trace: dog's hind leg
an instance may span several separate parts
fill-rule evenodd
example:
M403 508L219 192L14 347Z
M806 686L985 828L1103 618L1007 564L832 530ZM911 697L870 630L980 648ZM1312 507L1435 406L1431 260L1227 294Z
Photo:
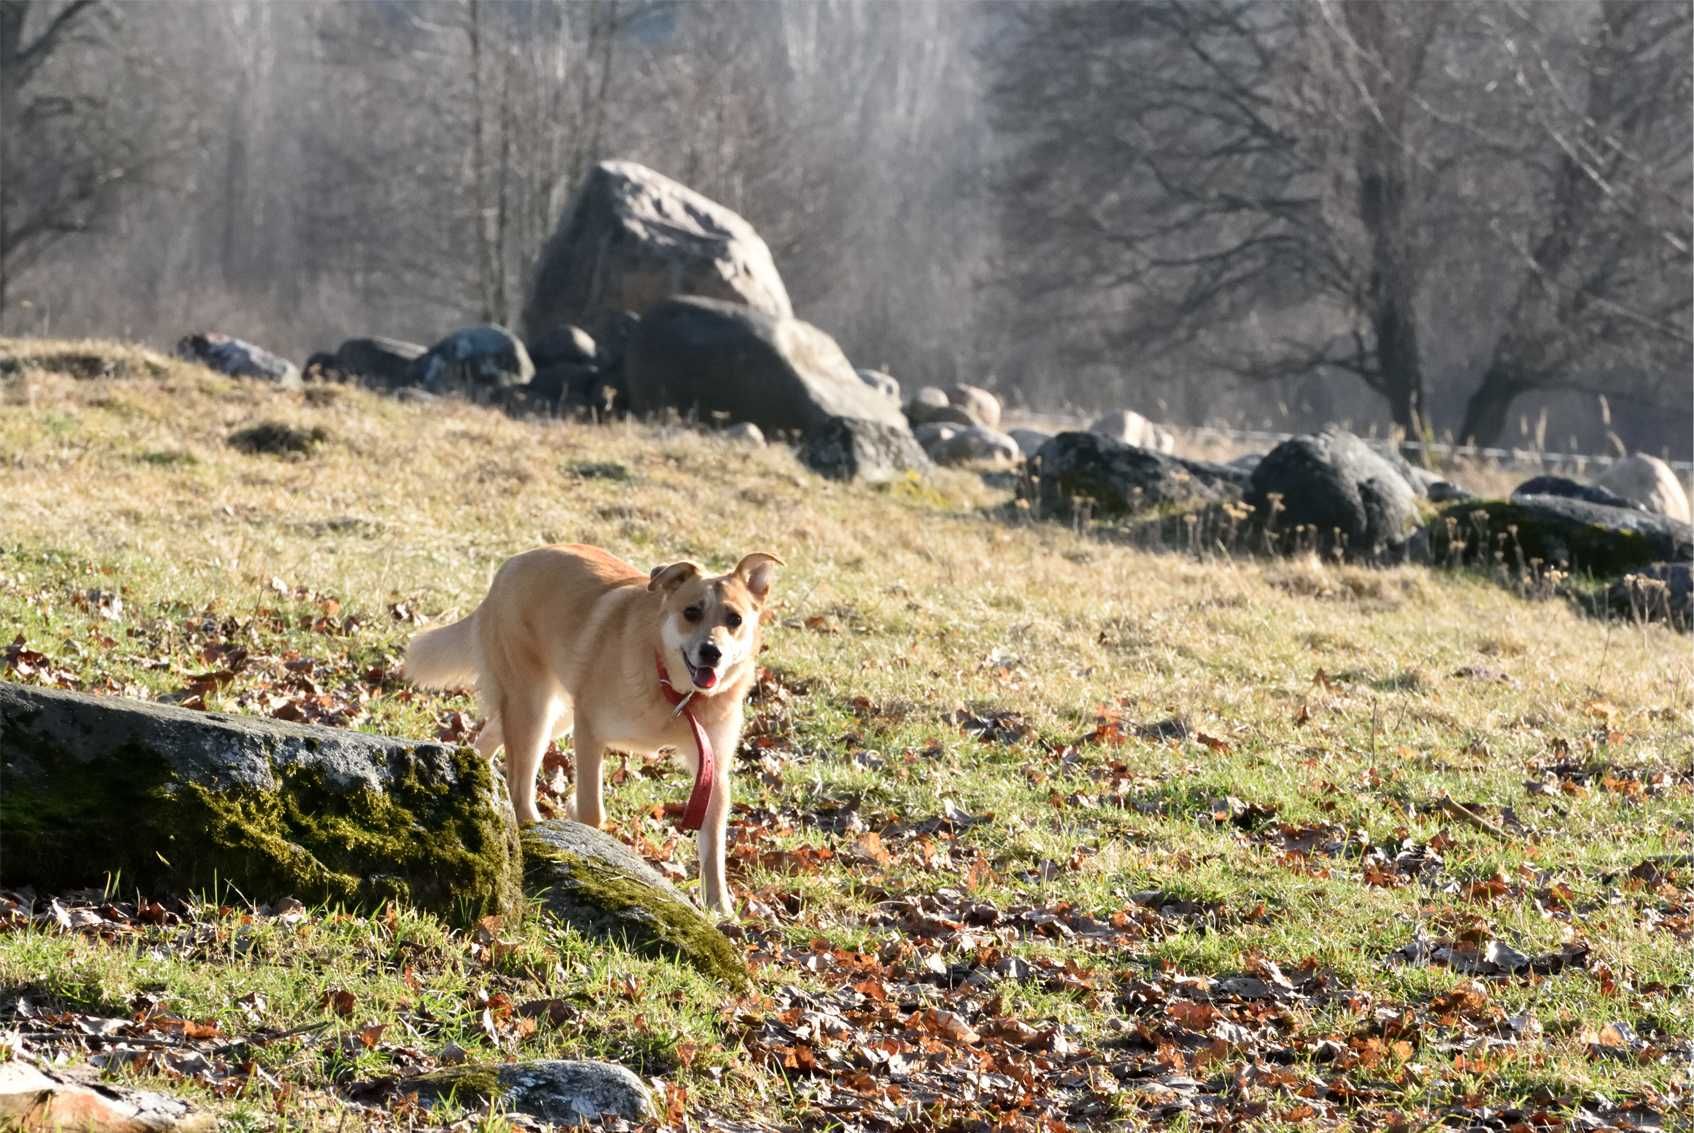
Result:
M602 775L604 747L602 741L585 727L578 727L573 738L575 783L575 800L571 815L575 820L597 828L602 826L604 821Z
M505 698L499 715L506 756L507 782L518 823L538 822L540 818L536 805L536 775L543 755L554 732L556 705L553 697L544 692L531 691Z

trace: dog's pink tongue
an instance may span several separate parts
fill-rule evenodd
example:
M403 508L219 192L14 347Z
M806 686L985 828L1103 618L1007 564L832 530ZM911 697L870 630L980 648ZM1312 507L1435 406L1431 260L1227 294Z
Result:
M695 668L692 674L694 682L697 686L706 689L714 687L717 682L717 675L713 669L705 668Z

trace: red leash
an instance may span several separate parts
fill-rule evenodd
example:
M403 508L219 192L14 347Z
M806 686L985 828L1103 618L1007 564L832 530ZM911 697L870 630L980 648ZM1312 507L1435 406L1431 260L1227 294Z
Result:
M698 755L695 781L680 821L681 828L686 831L697 831L702 827L712 792L715 775L715 758L709 737L688 706L693 694L692 689L688 694L679 693L669 680L661 653L655 653L660 688L667 701L676 708L677 714L685 717L692 728Z

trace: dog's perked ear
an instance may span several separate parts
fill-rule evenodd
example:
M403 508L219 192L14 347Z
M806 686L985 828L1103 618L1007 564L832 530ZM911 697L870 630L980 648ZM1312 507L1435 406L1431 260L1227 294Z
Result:
M785 564L777 556L763 552L753 552L743 557L736 567L733 573L740 578L755 600L762 605L766 600L776 575L776 568Z
M652 591L671 591L684 582L701 574L699 565L691 561L681 561L676 563L654 567L650 574L648 589Z

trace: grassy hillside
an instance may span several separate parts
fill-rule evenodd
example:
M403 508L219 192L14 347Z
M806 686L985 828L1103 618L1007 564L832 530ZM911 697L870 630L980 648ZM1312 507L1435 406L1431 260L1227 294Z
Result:
M643 566L687 556L721 566L756 548L786 559L748 741L740 755L731 865L756 992L734 999L688 972L599 947L535 919L463 933L403 909L376 915L130 893L0 897L0 1032L206 1099L240 1128L422 1122L394 1081L460 1057L610 1056L659 1081L672 1118L880 1128L1114 1128L1146 1122L1419 1129L1491 1119L1536 1129L1654 1112L1687 1123L1694 1045L1694 668L1688 641L1660 628L1595 621L1463 574L1194 557L1127 547L1009 507L1008 494L960 472L875 489L820 481L780 449L752 451L683 430L518 421L456 402L415 405L335 386L287 394L109 344L0 345L0 677L416 736L459 736L474 722L468 697L413 691L392 675L408 633L475 604L497 562L540 541L594 541ZM661 813L687 786L666 763L630 758L607 789L614 831L675 877L693 874L693 847ZM227 438L262 421L321 431L307 455L244 452ZM551 760L549 801L558 801L568 760ZM87 1017L130 1020L91 1038Z

